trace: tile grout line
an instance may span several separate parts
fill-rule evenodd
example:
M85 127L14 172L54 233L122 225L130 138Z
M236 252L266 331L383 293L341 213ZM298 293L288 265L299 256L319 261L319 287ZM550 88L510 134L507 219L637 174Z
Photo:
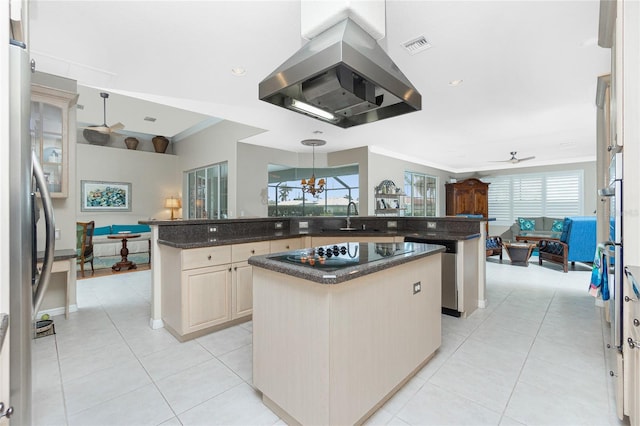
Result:
M545 313L540 323L533 339L528 349L527 354L521 366L515 381L505 405L501 413L500 422L502 422L505 417L506 412L508 408L512 398L515 390L519 383L522 373L529 358L531 350L537 339L548 313L551 306L556 295L556 290L554 290L551 298L549 301L545 310ZM519 422L519 420L513 419Z

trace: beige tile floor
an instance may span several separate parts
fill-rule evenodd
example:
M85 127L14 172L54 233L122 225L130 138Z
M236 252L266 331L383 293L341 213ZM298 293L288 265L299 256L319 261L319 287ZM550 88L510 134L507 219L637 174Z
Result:
M590 269L580 265L566 275L553 265L538 267L535 256L527 268L514 266L491 259L487 262L488 306L465 319L443 316L443 344L431 361L366 422L372 425L622 425L614 415L611 382L606 364L603 335L610 331L587 291ZM249 322L181 344L164 329L152 330L148 326L150 307L150 270L78 281L78 310L66 321L63 316L55 317L57 335L36 339L34 346L34 418L37 425L263 425L282 424L281 420L261 403L260 395L252 387L252 326Z

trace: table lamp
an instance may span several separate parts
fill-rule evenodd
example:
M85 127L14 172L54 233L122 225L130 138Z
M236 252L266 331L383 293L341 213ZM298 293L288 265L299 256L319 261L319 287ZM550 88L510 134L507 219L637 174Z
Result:
M167 208L171 209L171 220L175 220L174 214L174 210L177 209L181 208L181 200L178 198L170 197L165 200L165 208Z

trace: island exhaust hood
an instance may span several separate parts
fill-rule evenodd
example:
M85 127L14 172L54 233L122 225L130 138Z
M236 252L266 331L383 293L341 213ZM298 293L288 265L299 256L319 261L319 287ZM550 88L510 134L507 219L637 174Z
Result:
M346 128L421 110L421 95L372 37L356 23L348 18L331 27L312 39L259 84L259 99L344 128Z

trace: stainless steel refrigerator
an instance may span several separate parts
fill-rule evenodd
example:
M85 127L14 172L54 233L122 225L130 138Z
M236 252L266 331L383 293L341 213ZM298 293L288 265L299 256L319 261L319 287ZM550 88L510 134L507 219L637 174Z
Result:
M31 66L27 47L23 41L10 40L9 55L9 95L10 99L9 114L10 139L9 144L9 162L10 192L9 196L10 244L10 314L9 318L10 398L5 407L13 407L12 424L28 425L32 423L31 349L35 333L35 316L45 293L51 272L54 249L54 233L53 210L44 175L32 149L30 129ZM45 226L46 240L42 270L39 274L36 265L36 240L37 226ZM43 219L38 220L40 203L42 205ZM36 196L36 187L40 194Z

